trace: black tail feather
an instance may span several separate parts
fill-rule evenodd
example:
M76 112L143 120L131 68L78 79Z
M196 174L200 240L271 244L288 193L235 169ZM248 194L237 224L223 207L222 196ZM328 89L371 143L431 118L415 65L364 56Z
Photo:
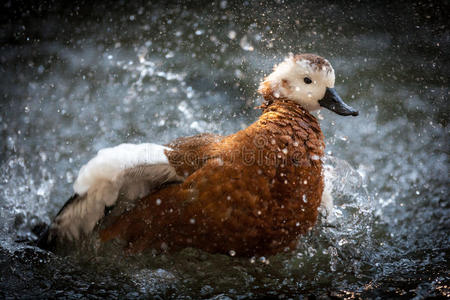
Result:
M50 227L48 226L45 230L40 236L36 243L36 246L42 249L49 251L55 251L56 247L56 237L50 237L50 233L49 231Z
M58 237L55 235L50 233L51 223L50 225L44 224L46 223L42 223L35 226L32 230L35 234L39 236L38 240L36 242L36 246L40 248L45 250L54 252L56 250ZM74 194L74 195L70 197L59 211L55 218L59 216L64 209L65 208L78 198L78 194Z
M31 229L32 233L36 236L40 237L44 232L44 231L48 229L49 225L44 222L40 222Z

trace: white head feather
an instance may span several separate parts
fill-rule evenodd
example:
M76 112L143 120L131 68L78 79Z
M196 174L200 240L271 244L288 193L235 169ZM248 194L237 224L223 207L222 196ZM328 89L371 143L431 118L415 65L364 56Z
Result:
M335 81L335 74L333 69L328 61L322 57L310 54L304 54L295 56L291 55L282 62L274 67L274 71L261 83L259 90L266 98L268 92L270 92L272 97L277 98L285 98L296 102L309 111L320 109L319 101L323 98L326 92L326 88L333 88ZM312 83L308 83L310 79Z

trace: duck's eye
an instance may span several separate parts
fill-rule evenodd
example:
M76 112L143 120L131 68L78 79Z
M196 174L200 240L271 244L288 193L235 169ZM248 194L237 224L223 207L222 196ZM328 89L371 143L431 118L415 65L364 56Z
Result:
M306 84L311 84L312 82L312 80L310 78L306 77L305 76L304 81Z

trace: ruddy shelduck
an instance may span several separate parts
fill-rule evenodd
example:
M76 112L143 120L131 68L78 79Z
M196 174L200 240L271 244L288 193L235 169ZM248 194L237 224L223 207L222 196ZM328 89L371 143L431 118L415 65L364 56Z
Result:
M75 195L65 204L47 230L38 241L40 248L57 249L65 244L76 244L87 236L93 236L103 242L114 240L122 242L128 252L140 252L146 249L155 249L162 251L174 251L187 247L195 247L213 253L228 253L241 256L270 255L295 247L300 235L306 232L315 224L324 189L322 158L324 154L324 138L317 119L311 112L324 107L341 115L357 116L358 112L343 102L334 88L335 74L331 64L324 58L311 54L291 55L274 67L273 72L261 83L258 91L263 95L262 113L258 120L245 129L228 136L205 134L179 138L164 146L155 144L124 144L111 148L100 150L95 157L82 167L74 184Z

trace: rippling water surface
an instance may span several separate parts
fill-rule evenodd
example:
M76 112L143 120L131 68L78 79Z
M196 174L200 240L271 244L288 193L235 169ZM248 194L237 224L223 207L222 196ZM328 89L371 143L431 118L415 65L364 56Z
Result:
M427 2L396 5L351 2L331 5L324 2L277 1L272 3L247 1L239 4L225 1L211 3L159 4L118 3L113 5L78 2L68 7L57 4L3 3L0 30L0 126L1 138L0 171L0 297L115 297L212 298L216 299L272 297L287 298L300 295L326 297L425 297L450 295L449 250L448 152L449 34L445 4ZM325 110L319 114L327 145L326 178L335 200L333 209L323 212L316 227L304 237L295 252L249 259L204 253L193 248L169 255L143 254L127 258L115 252L105 253L83 252L64 257L41 251L25 242L36 238L30 229L39 222L49 222L72 192L72 184L80 167L100 149L121 143L168 142L176 137L206 132L229 134L246 127L258 117L260 111L252 109L262 100L255 93L259 80L289 53L313 52L328 58L336 70L336 88L346 101L361 111L358 118L344 118Z

